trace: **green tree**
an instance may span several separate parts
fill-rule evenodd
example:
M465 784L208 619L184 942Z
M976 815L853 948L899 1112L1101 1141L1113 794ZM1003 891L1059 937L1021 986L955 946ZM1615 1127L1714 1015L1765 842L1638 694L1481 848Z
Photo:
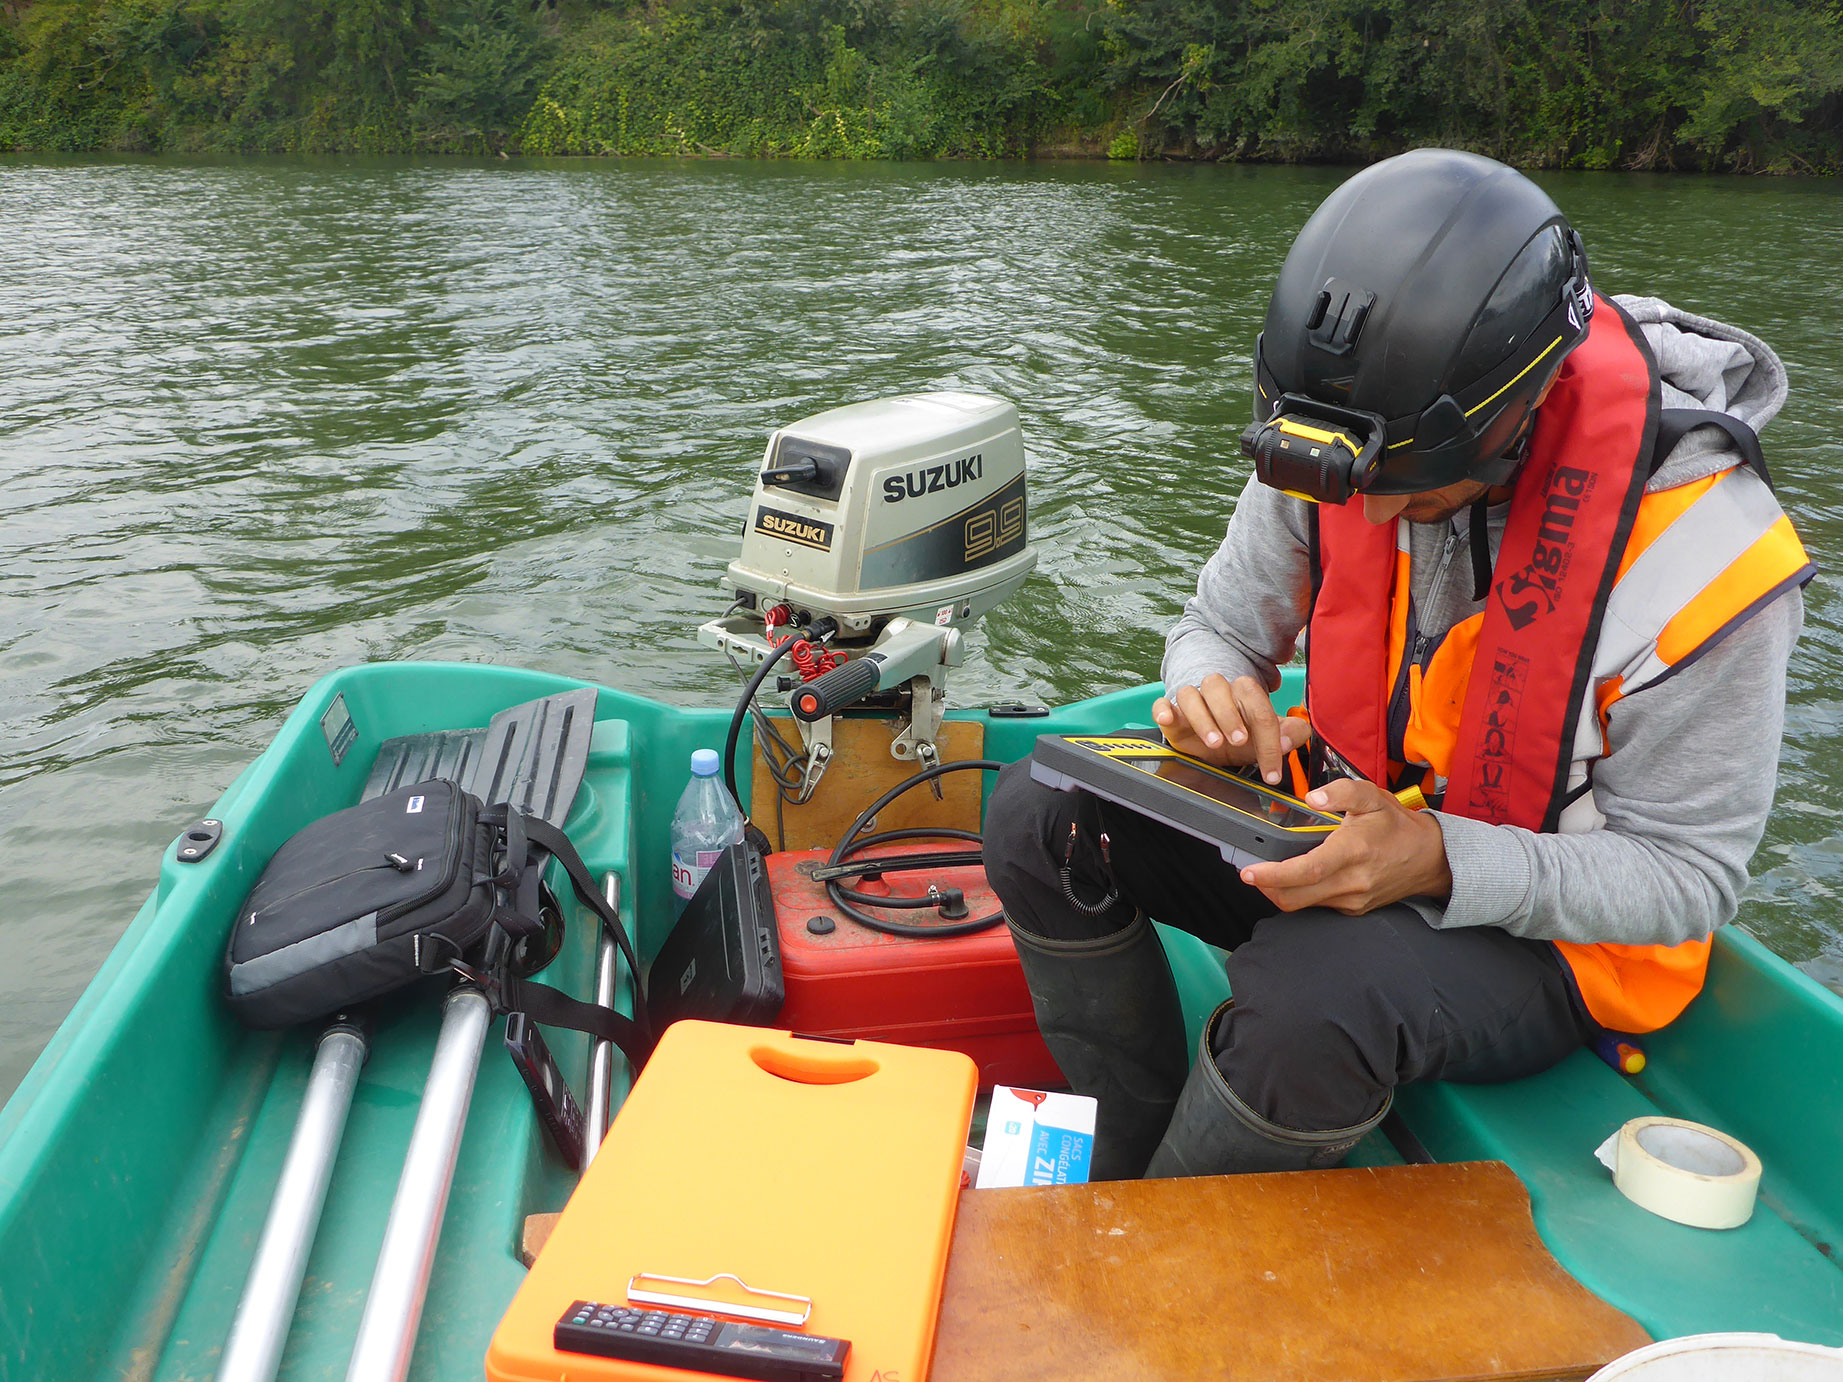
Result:
M420 67L413 80L415 96L408 113L421 127L441 138L459 137L498 145L529 108L538 62L540 34L529 7L520 0L449 0L433 36L420 47Z
M1429 142L1472 148L1530 166L1843 172L1843 0L35 0L0 0L0 146L39 149L433 150L520 147L533 152L901 157L1014 155L1049 145L1131 156L1363 160Z
M1713 0L1696 13L1696 30L1706 44L1707 61L1700 81L1688 101L1688 115L1676 134L1710 161L1746 169L1791 167L1804 172L1820 171L1820 163L1835 169L1839 95L1843 90L1843 4L1810 4L1795 0ZM1829 106L1829 140L1815 139L1810 120Z

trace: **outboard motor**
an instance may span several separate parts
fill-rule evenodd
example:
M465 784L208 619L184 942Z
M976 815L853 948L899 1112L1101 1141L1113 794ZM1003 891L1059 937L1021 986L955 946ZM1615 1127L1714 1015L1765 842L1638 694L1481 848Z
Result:
M831 755L832 716L849 706L877 697L897 712L892 756L934 766L947 669L963 662L962 630L1021 585L1037 561L1027 537L1024 454L1016 407L1009 402L962 392L906 395L834 409L789 425L771 436L753 498L742 549L721 584L737 596L728 614L699 628L700 642L760 664L790 638L800 639L784 682L807 749L803 797L810 794Z

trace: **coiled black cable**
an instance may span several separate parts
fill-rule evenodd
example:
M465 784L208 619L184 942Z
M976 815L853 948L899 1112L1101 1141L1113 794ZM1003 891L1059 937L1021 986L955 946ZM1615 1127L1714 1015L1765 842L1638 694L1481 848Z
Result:
M1063 863L1059 872L1061 887L1067 901L1079 912L1088 916L1101 916L1109 910L1121 899L1116 885L1110 883L1107 893L1098 903L1089 903L1078 897L1074 889L1071 871L1074 852L1079 838L1077 823L1072 821ZM1110 836L1104 830L1099 837L1103 867L1108 871L1111 880Z
M905 792L953 771L999 771L1004 765L996 760L976 759L937 764L902 781L861 812L830 855L826 869L837 868L851 856L870 847L902 839L935 838L981 841L979 834L954 828L912 827L860 836L860 832L888 805ZM824 880L828 895L840 912L869 929L898 936L944 938L976 933L998 925L1005 918L1002 910L985 917L930 925L902 923L868 915L859 905L892 908L918 908L939 906L937 898L892 899L875 897L842 887L835 877ZM927 857L911 856L914 862L900 857L857 861L861 873L881 873L928 866L942 861L941 855ZM969 863L982 862L982 851L968 851L951 857Z

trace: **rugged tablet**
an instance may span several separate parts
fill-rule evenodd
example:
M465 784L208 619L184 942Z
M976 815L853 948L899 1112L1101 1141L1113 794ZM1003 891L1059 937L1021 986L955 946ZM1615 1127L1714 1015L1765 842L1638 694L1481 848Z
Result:
M1039 736L1031 760L1032 778L1063 790L1079 787L1218 846L1224 859L1236 866L1291 857L1311 849L1342 822L1338 816L1315 810L1297 798L1140 736Z

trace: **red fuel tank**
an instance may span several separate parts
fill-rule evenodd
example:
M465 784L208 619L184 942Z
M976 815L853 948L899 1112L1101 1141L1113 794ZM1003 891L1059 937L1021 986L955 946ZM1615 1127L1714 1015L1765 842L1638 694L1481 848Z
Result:
M981 1088L997 1084L1062 1089L1067 1083L1042 1041L1010 934L1002 924L971 935L943 938L894 936L867 928L842 914L810 872L827 861L828 850L776 852L767 856L779 935L786 1000L775 1025L795 1032L868 1039L964 1052L977 1064ZM1001 909L979 866L885 874L880 882L846 878L844 885L867 893L886 887L897 896L924 896L930 884L962 890L970 917L984 917ZM876 845L866 852L880 857L955 849L955 841ZM862 909L907 924L929 924L939 919L932 910Z

